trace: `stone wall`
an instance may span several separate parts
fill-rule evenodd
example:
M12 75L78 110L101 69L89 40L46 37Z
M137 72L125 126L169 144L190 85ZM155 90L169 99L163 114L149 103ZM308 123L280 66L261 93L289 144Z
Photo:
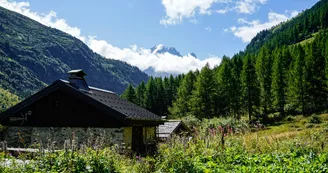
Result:
M71 145L73 140L73 142L78 145L83 144L90 146L96 147L107 146L115 144L121 145L124 141L123 132L123 128L74 128L52 127L8 127L5 133L5 140L7 141L8 147L26 147L37 146L41 145L46 148L50 146L54 147L56 149L62 148L66 145Z

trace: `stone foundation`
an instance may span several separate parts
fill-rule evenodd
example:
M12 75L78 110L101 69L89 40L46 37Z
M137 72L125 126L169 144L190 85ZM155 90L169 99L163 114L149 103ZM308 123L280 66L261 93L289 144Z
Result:
M125 128L77 128L49 127L8 127L5 132L5 140L7 141L8 147L37 147L41 145L45 148L51 146L55 149L60 149L72 144L72 142L78 145L84 144L90 147L99 146L109 146L115 144L121 145L124 141L123 133ZM129 137L125 137L125 140L130 138Z

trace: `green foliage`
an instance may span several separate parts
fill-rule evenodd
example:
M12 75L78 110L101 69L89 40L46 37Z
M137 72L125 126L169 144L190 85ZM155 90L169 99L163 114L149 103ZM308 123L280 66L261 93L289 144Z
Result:
M216 108L215 104L217 100L217 84L215 78L214 72L209 68L209 64L206 64L202 69L200 73L197 78L195 85L195 89L193 94L192 103L193 111L192 109L193 115L194 115L198 118L211 118L215 116Z
M123 98L133 103L137 103L137 99L135 91L132 85L130 84L128 87L121 96Z
M320 119L319 115L315 114L313 114L310 119L309 122L309 123L318 124L322 123L321 119Z
M0 113L5 110L13 106L19 102L19 97L14 94L13 94L8 91L1 88L0 89Z
M260 99L261 104L260 104L263 109L264 116L265 115L266 115L271 106L272 100L271 92L272 76L272 65L273 59L270 51L267 47L263 47L260 51L260 52L256 60L256 74L258 78L258 81L260 85L261 96ZM279 59L281 58L280 56Z
M154 172L259 172L328 172L328 148L326 145L326 139L328 136L328 132L325 127L312 124L297 124L308 118L300 116L296 116L292 122L278 126L272 126L265 128L258 124L254 126L250 126L247 121L231 118L225 119L221 118L205 119L193 128L194 132L192 137L182 137L176 136L165 142L160 144L157 154L153 156L125 155L114 148L94 149L81 147L79 150L66 150L50 152L39 152L31 154L21 154L16 158L4 152L0 152L0 172L93 172L143 172L147 173ZM328 117L327 115L319 115L321 119L326 121ZM189 117L190 121L195 117Z
M272 80L272 88L273 100L273 104L276 108L281 114L284 114L284 109L286 102L288 79L287 77L289 64L291 61L291 55L290 57L289 51L285 46L282 50L278 50L275 54L273 65Z
M309 38L315 33L322 29L327 28L328 24L328 12L327 14L328 9L328 5L327 0L321 0L310 9L304 11L293 19L282 23L268 30L261 31L257 36L252 39L251 43L247 45L246 50L247 53L257 53L263 46L267 46L271 50L275 49L277 46L290 45L300 42Z
M172 106L169 110L171 114L171 115L175 115L177 117L181 117L185 116L192 110L192 106L190 102L190 101L192 97L192 91L194 90L195 86L196 77L194 73L191 71L189 72L188 72L182 80L180 87L178 89L177 94L177 98L173 103L173 108Z
M256 114L256 111L259 105L259 97L260 91L258 85L254 63L251 58L250 56L246 56L244 59L242 72L241 72L242 92L242 99L245 104L244 109L248 112L249 120L250 122L252 119L252 115Z

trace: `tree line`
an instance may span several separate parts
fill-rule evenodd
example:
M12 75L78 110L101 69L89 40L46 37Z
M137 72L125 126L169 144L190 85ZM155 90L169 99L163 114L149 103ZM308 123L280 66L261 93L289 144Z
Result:
M319 32L313 41L303 45L299 44L278 47L273 50L265 46L260 49L259 53L255 54L247 54L242 52L235 55L231 58L224 56L222 60L221 64L211 69L208 64L199 71L192 71L175 77L171 76L168 78L155 78L151 77L147 83L142 83L134 89L131 84L121 96L161 116L183 117L189 115L193 115L199 118L207 118L232 116L238 119L243 115L247 115L251 121L253 119L267 121L270 114L277 113L281 116L301 114L308 115L317 112L321 112L327 110L328 94L327 96L328 60L328 45L327 32Z

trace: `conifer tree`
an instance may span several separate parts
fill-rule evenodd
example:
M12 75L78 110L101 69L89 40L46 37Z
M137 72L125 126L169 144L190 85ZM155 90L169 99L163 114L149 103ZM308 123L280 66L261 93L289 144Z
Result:
M146 107L145 104L146 88L144 81L142 81L138 86L136 89L136 104L142 107Z
M274 51L273 71L272 76L272 87L273 103L277 110L283 115L284 113L284 107L286 103L286 98L288 81L287 77L288 67L291 57L290 56L289 50L285 47L284 47Z
M260 96L261 106L263 109L264 117L267 113L271 106L272 102L271 90L272 76L272 58L271 53L267 47L263 47L260 51L260 52L257 58L256 65L256 75L257 75L260 86L261 95Z
M216 89L217 91L217 86L214 73L213 74L213 70L210 69L208 62L202 69L200 73L197 78L195 85L195 90L193 94L192 102L193 108L193 113L196 117L201 118L210 118L214 117L215 113L215 106L217 106L215 102L217 100L217 96Z
M260 93L258 85L255 67L254 63L249 55L246 55L243 62L243 68L241 73L242 91L243 102L245 103L245 109L247 112L249 117L249 121L253 120L252 119L252 115L256 114L259 104L259 95Z
M242 59L237 55L232 58L232 63L231 61L232 66L231 73L232 87L231 85L232 95L230 99L231 101L231 107L233 115L238 119L240 118L241 114L242 105L241 102L242 96L241 77L241 73L243 65Z
M156 86L156 90L155 105L155 113L160 116L168 115L167 114L167 107L165 101L165 96L164 98L165 93L163 85L162 77L161 79L160 77L155 79Z
M232 88L233 84L232 73L230 60L228 57L224 56L220 65L217 71L218 91L218 96L220 99L220 104L215 105L217 106L221 109L218 110L220 114L224 115L225 116L229 115L231 112L232 106L232 102L233 92L234 88Z
M192 93L195 87L195 84L196 78L193 72L191 71L189 71L182 80L181 83L180 87L178 89L177 98L173 103L173 105L169 110L171 114L172 115L176 117L182 117L184 116L191 111L190 98L191 100Z
M122 99L123 98L133 103L137 103L136 100L137 100L136 98L136 94L134 89L132 85L130 84L127 89L126 89L122 95Z
M310 104L307 113L310 113L319 111L324 110L327 97L326 88L325 62L325 59L321 53L321 52L318 45L319 41L319 39L315 39L313 43L308 45L306 51L306 81L308 84L306 90L307 94L306 101Z
M148 110L154 113L156 112L156 107L155 103L157 92L156 84L153 78L154 77L150 77L146 85L145 101L145 105Z
M305 58L305 54L304 50L302 46L299 45L295 47L294 52L294 58L293 63L290 70L289 82L288 91L288 95L289 105L290 103L292 107L300 108L303 115L305 112L306 103L305 101L306 89L305 74L306 76Z

